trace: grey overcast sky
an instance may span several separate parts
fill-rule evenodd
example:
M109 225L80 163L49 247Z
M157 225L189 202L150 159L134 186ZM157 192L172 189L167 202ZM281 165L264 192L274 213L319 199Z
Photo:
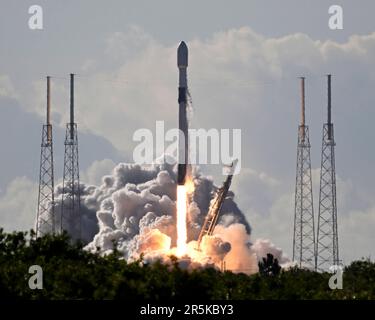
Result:
M156 120L165 120L168 126L174 126L177 115L176 90L177 85L176 50L179 41L186 40L190 52L189 82L194 104L194 127L241 128L243 133L243 173L233 181L237 201L253 227L254 237L268 237L290 255L292 237L294 176L299 103L298 77L306 74L307 118L311 133L316 208L319 177L321 130L325 117L326 93L325 73L333 72L333 103L337 145L337 161L340 245L344 261L374 255L375 204L373 131L375 72L375 2L370 0L355 1L271 0L244 1L202 0L109 1L85 0L46 1L0 0L0 130L1 156L0 189L0 225L8 230L32 228L35 213L41 124L44 118L44 80L46 75L53 75L52 94L55 137L56 175L61 179L64 129L68 107L68 73L77 73L76 102L81 145L81 168L86 182L99 184L101 175L108 174L115 163L130 160L134 144L131 140L132 134L139 127L154 128ZM43 7L44 29L40 31L28 29L28 8L35 3ZM328 8L334 4L342 6L344 14L344 30L328 29ZM207 172L215 174L215 169L207 168ZM215 175L218 182L223 178Z

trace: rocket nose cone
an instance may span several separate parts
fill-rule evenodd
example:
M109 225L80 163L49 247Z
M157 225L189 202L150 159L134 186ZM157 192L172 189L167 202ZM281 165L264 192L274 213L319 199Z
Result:
M177 52L177 63L178 67L187 67L188 65L188 49L186 43L183 41L182 41L179 46Z
M179 50L181 48L182 50L182 48L187 50L187 46L185 42L183 41L181 41L179 46Z

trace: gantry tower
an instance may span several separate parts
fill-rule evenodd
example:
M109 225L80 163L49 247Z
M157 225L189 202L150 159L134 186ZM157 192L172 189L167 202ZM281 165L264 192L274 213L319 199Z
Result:
M78 146L77 125L74 121L74 74L70 74L70 121L66 126L65 147L64 162L63 185L62 205L60 227L62 231L67 231L67 232L73 240L79 240L81 237L81 224L80 201L79 165L78 150Z
M51 234L55 232L55 225L54 192L54 169L53 150L52 127L50 120L51 105L50 84L50 77L47 75L47 107L46 124L43 125L42 130L42 137L40 159L38 203L36 222L36 233L38 237L42 236L46 234Z
M297 162L296 175L295 198L294 226L293 247L293 261L296 261L300 267L314 268L315 245L314 215L312 186L311 165L309 132L309 128L305 123L305 78L301 76L301 122L298 129Z
M339 248L338 241L337 218L336 182L335 163L335 149L334 130L331 115L331 75L327 75L328 104L327 113L327 122L323 126L322 150L321 157L320 186L318 224L317 235L315 268L319 271L328 271L331 266L339 265Z

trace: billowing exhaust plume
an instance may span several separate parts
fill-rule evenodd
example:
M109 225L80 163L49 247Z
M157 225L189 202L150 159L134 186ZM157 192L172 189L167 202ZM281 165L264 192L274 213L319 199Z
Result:
M194 168L188 190L189 203L186 214L187 227L186 253L180 257L177 251L176 209L177 165L170 165L171 161L164 162L164 156L162 164L159 160L153 165L147 166L120 163L114 169L111 175L103 176L101 186L86 185L81 183L80 187L82 218L82 231L83 241L87 244L86 249L94 252L98 251L102 254L112 253L115 244L126 260L131 261L138 259L142 255L145 262L150 262L158 260L169 262L171 255L178 256L181 267L190 269L208 266L220 267L225 260L226 269L236 272L253 273L258 272L258 261L268 253L272 253L282 264L288 261L281 250L277 248L268 240L257 240L251 244L250 237L251 229L244 215L234 202L234 194L230 191L224 203L218 223L212 236L204 236L199 250L197 250L197 239L211 200L217 188L211 179L201 174L198 169ZM62 186L57 186L55 192L55 212L61 211ZM56 218L56 226L60 222Z

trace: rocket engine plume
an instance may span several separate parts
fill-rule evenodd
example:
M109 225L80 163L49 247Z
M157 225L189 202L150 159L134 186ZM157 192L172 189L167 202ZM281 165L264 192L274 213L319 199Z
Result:
M182 257L187 251L187 227L186 223L187 219L187 191L184 185L177 185L177 200L176 198L177 207L177 256Z

